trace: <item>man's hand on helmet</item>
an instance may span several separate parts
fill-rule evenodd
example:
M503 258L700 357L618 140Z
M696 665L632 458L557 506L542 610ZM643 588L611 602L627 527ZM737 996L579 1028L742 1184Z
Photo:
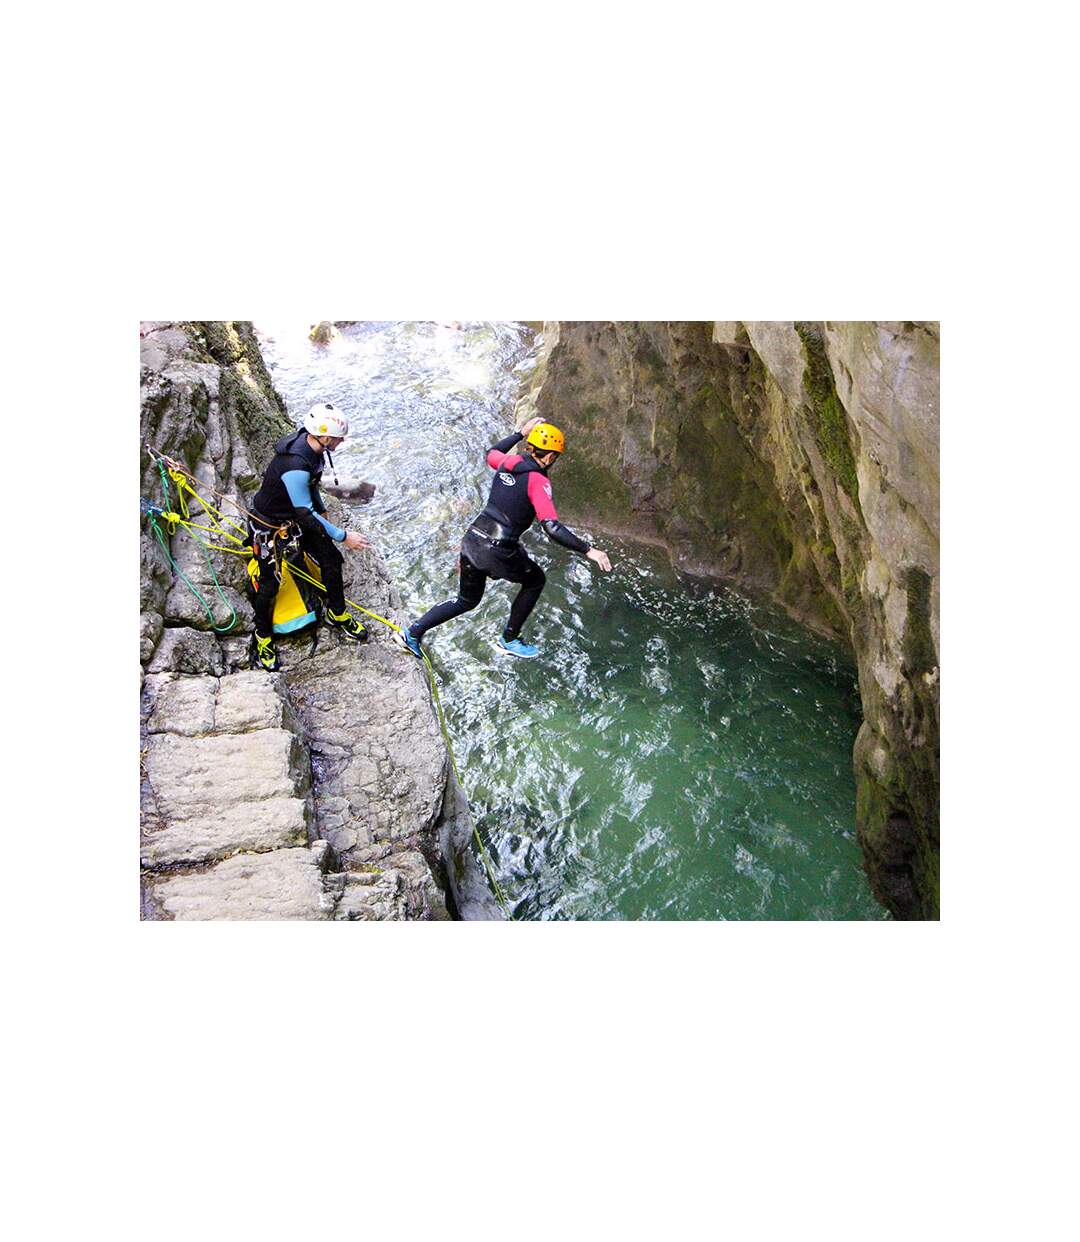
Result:
M520 430L523 438L527 437L530 432L537 426L544 421L543 417L537 416L528 420Z

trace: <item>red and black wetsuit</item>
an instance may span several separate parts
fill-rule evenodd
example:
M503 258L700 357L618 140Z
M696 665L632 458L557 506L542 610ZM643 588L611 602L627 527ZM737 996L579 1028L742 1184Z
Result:
M523 550L518 539L538 519L549 537L571 550L585 555L591 547L558 521L547 471L530 456L509 453L522 437L518 431L492 446L487 455L487 464L496 471L488 501L467 531L461 545L459 590L457 598L435 606L408 628L417 640L428 630L474 608L480 603L489 577L521 583L521 588L514 600L503 638L508 642L516 638L542 592L546 579L544 572Z

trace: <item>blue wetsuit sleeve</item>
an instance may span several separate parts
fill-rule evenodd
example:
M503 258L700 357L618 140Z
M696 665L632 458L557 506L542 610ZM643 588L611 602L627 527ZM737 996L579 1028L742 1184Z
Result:
M309 510L334 541L343 542L347 532L331 523L319 514L315 513L311 491L310 475L301 469L284 473L281 477L295 510Z
M315 484L310 487L313 503L312 507L316 515L320 515L325 514L326 508L321 496L319 485Z

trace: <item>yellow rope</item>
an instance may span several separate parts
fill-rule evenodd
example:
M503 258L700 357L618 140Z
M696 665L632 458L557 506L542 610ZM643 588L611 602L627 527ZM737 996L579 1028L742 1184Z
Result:
M211 529L183 519L178 513L163 513L159 516L169 523L169 534L172 535L177 527L182 527L192 534L192 538L204 548L221 552L249 557L253 556L253 549L247 545L231 548L213 544L199 537L194 531L203 531L207 533L220 534L231 539L227 532L215 531ZM234 542L241 543L240 539Z
M238 538L221 529L219 525L207 526L188 521L184 523L189 529L196 530L200 530L206 533L222 537L239 546L246 545L247 541Z
M221 521L226 522L246 536L246 530L236 522L209 503L191 484L187 472L179 468L170 469L170 476L176 483L184 518L190 517L184 497L185 492L191 495L202 507L204 511L215 523L214 532L234 542L241 542L221 527Z
M253 551L250 547L246 546L239 548L230 548L219 545L210 544L198 538L198 536L192 536L205 548L229 554L240 555L250 559L253 555ZM185 526L188 524L180 523Z
M183 474L179 471L172 468L169 472L171 478L177 486L177 493L182 515L186 519L189 515L184 494L185 489L191 490Z
M163 463L170 468L170 473L178 472L187 479L198 483L216 497L231 504L242 514L260 526L266 526L266 522L247 510L234 499L210 485L198 480L180 463L146 446L148 454L159 466ZM245 533L241 527L230 518L224 518L237 529ZM209 508L200 496L200 501L205 507Z
M462 783L439 694L433 668L426 653L421 653L428 676L438 720L451 762L452 769L458 784ZM487 851L474 821L474 835L486 870L500 904L509 921L513 919L513 914L493 868ZM402 632L401 626L373 612L346 598L347 605L379 621L398 633ZM301 578L325 592L325 585L286 559L284 563L289 567L291 573Z
M220 524L223 519L247 537L244 528L209 504L190 484L191 473L170 459L158 454L170 467L169 474L177 486L182 516L175 513L163 514L164 519L170 522L170 534L178 524L191 532L199 530L218 535L238 544L243 543L223 529ZM426 653L422 654L439 723L457 783L462 784L432 665ZM474 820L473 831L484 865L501 907L509 920L513 919L512 911L496 875L486 848ZM190 522L184 492L191 493L214 523L213 529ZM347 598L346 604L397 632L401 633L403 627ZM207 548L233 554L250 556L253 552L245 545L240 548L226 548L210 544L193 534L193 538ZM325 592L326 586L286 559L285 563L293 574ZM241 513L254 517L234 501L207 484L200 484L220 499L230 501Z

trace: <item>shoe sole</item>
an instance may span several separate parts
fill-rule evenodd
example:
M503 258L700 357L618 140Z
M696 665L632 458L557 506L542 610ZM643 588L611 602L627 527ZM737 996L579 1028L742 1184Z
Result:
M338 627L327 621L327 628L332 632L337 633L340 637L346 641L361 644L369 640L369 633L366 629L359 635L354 635L345 630Z
M423 658L422 654L419 655L410 648L399 633L393 634L393 640L400 650L414 658L422 662Z
M517 658L529 660L538 658L539 651L531 655L527 655L510 650L504 646L496 639L494 645L497 651L503 654Z

